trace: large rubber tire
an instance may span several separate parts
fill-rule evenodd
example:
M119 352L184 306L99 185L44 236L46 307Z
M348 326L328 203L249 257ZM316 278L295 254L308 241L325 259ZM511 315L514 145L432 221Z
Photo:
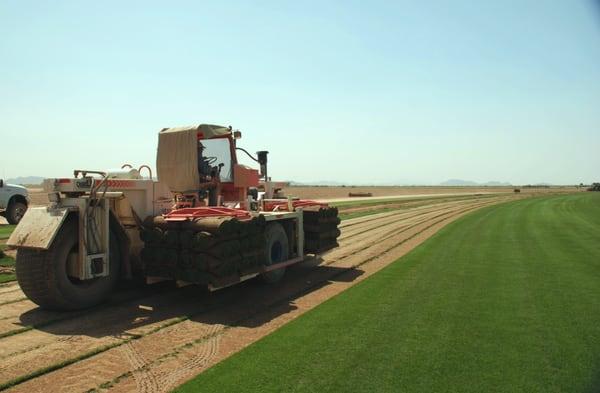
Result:
M5 216L9 224L15 225L19 223L25 213L27 209L27 205L21 202L11 202L9 205L5 214Z
M76 310L90 307L100 303L107 298L114 289L119 277L120 262L121 258L117 237L112 233L110 235L109 276L83 281L70 278L67 274L67 258L69 253L77 250L78 244L78 232L77 221L70 218L59 231L50 249L42 251L22 248L17 251L16 262L16 271L17 279L21 288L27 297L42 308L57 310Z
M281 224L272 221L267 227L265 231L265 260L264 264L268 266L285 261L289 258L289 247L287 235ZM279 269L260 274L263 281L270 284L278 282L284 276L286 268L284 267Z

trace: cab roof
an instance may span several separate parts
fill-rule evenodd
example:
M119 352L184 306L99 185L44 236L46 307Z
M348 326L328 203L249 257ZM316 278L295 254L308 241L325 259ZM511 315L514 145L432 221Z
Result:
M186 134L191 132L191 131L195 132L199 139L209 139L231 135L232 131L231 127L227 127L218 125L206 124L201 124L199 125L188 126L165 128L162 129L159 134L174 133L181 133Z

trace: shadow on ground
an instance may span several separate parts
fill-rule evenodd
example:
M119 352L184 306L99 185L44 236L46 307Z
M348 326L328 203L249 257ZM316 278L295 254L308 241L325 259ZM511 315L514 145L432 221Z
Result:
M281 315L288 313L296 309L294 301L301 296L329 285L334 282L352 282L364 273L362 270L319 265L320 259L312 258L301 264L289 268L284 278L278 284L267 285L255 279L211 293L201 287L191 285L180 289L167 284L125 290L115 294L108 304L80 312L63 313L46 311L40 308L36 308L20 315L20 323L25 326L33 326L39 330L57 335L82 335L99 338L109 336L125 338L146 333L155 327L171 323L182 317L196 322L229 326L258 327ZM119 296L129 295L129 300L119 301Z

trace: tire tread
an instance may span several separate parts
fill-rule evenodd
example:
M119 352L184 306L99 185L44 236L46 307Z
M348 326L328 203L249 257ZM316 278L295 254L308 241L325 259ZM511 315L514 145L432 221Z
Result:
M20 249L17 253L16 273L18 282L21 288L27 297L35 303L42 307L50 309L69 309L74 307L62 297L53 283L55 283L52 272L51 265L54 258L54 254L52 249L45 251L40 251L29 249Z

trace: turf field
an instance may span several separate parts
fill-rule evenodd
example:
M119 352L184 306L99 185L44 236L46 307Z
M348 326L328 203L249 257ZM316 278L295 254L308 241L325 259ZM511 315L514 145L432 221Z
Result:
M502 392L600 392L600 193L580 193L571 195L527 199L482 209L451 224L409 254L368 279L326 302L251 346L205 372L181 387L179 391L240 391L273 392L285 391Z
M0 283L11 281L15 281L16 277L13 270L15 262L14 259L4 254L6 247L5 243L16 226L17 225L0 225ZM10 270L2 269L3 268L10 268Z

